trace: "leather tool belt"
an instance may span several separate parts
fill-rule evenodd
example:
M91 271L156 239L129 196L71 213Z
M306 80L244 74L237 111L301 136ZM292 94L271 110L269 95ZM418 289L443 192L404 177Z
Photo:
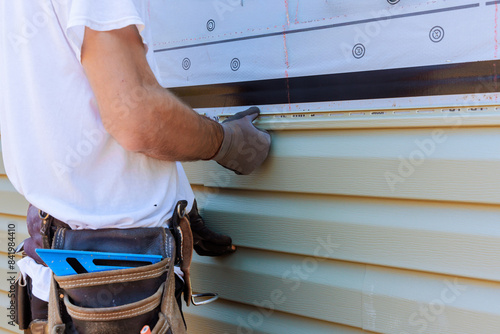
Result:
M133 268L63 276L53 275L51 284L48 311L48 324L42 327L36 319L20 319L20 328L29 330L25 333L39 333L28 325L36 324L40 333L57 334L71 333L86 334L97 334L140 333L142 328L148 324L153 334L181 334L186 333L185 323L176 296L174 265L179 265L184 273L184 298L188 306L192 297L190 277L190 267L193 250L193 239L186 209L187 201L179 201L175 213L170 222L169 229L161 227L151 228L86 230L71 230L67 225L40 211L37 224L28 224L31 237L25 241L25 252L41 264L41 260L34 251L35 248L45 248L86 251L162 255L163 261L154 264ZM28 222L33 216L35 208L30 206L28 213ZM27 314L26 310L17 311L21 314ZM39 233L33 233L39 225Z

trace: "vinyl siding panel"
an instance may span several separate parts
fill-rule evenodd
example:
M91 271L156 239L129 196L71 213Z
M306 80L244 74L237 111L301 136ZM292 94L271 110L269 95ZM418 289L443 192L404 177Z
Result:
M322 333L322 329L313 325L310 320L369 333L494 333L500 325L497 302L500 285L500 273L497 269L500 258L499 154L497 149L500 139L498 121L495 115L460 116L453 118L418 116L413 110L411 117L397 117L358 119L289 120L285 122L265 118L259 124L273 131L273 146L269 160L252 176L236 176L212 162L187 163L185 166L206 220L215 230L230 234L239 248L238 253L222 259L196 257L193 272L193 285L200 291L218 291L223 302L237 305L230 313L239 312L241 319L248 319L257 305L267 305L273 312L262 322L249 323L227 333ZM206 324L217 333L228 324L215 304L189 311L197 329ZM287 321L279 319L278 315L285 314L307 327L286 328ZM281 291L287 302L267 304L273 291ZM387 179L387 172L400 177L392 188ZM282 329L267 329L267 322L281 321ZM342 333L341 329L332 327L330 333ZM220 327L214 327L215 318Z
M2 319L0 326L0 333L5 334L10 334L14 333L16 334L20 334L23 332L18 330L17 331L17 326L14 327L7 324L7 320L8 322L9 320L7 317L7 309L10 305L10 300L8 297L7 293L2 289L2 291L0 291L0 315Z
M303 266L303 258L293 259L283 255L264 254L257 256L251 251L241 250L240 258L229 262L217 263L213 260L197 262L197 270L204 273L194 275L192 280L200 282L203 289L219 291L222 298L252 305L267 305L273 291L281 291L284 302L273 304L274 309L296 315L296 320L305 321L310 318L328 322L361 328L379 333L418 333L423 327L422 321L426 319L420 312L422 306L427 307L433 320L425 322L425 333L494 333L500 324L497 302L499 296L498 283L468 279L360 264L327 261L318 263L318 268L309 272L303 271L303 280L285 281L281 275L296 266ZM316 329L313 325L308 331L291 331L295 333L316 333ZM284 331L270 331L266 333L288 333ZM255 269L257 264L265 273ZM261 330L256 325L254 330ZM246 265L253 261L254 265ZM249 315L242 318L249 319Z
M7 318L9 313L7 309L10 305L10 300L8 296L10 285L7 279L12 276L11 271L8 267L7 247L8 245L8 225L14 223L16 232L16 245L18 244L28 236L25 220L25 217L28 205L24 197L18 194L6 177L2 159L0 157L0 279L0 320L0 333L22 333L17 330L17 326L14 327L8 324L9 318ZM16 273L18 271L16 266Z
M210 307L190 308L186 310L186 316L189 326L189 333L251 333L255 334L272 333L310 333L313 327L315 333L326 334L334 333L343 334L350 334L371 333L359 329L321 321L315 319L299 318L293 315L277 311L267 311L263 313L258 308L228 301L219 301ZM250 324L261 324L260 330L249 330L242 326Z
M314 256L319 246L320 257L352 262L364 263L500 281L500 272L497 265L500 261L499 226L500 208L496 206L446 202L416 201L292 193L279 193L222 189L215 194L205 195L204 188L195 187L197 197L205 200L203 214L212 226L231 235L236 243L241 246L304 256Z
M17 329L17 326L12 326L7 323L11 320L6 317L10 314L7 309L10 305L10 300L8 297L10 286L10 284L7 280L13 275L8 266L7 247L7 241L6 237L7 233L7 225L11 223L16 224L16 245L27 237L27 232L25 226L25 220L14 216L8 216L0 215L0 223L1 243L2 249L0 252L0 277L3 279L0 283L0 316L2 320L0 323L0 333L23 333ZM16 274L18 271L17 266L16 268Z
M0 213L4 214L11 215L25 216L27 211L28 206L28 202L16 191L12 185L8 180L6 176L0 176Z
M398 198L443 201L453 201L496 204L500 204L500 194L497 190L500 185L500 179L496 176L500 166L500 157L495 154L500 143L500 134L497 127L459 128L433 128L322 130L278 131L274 133L272 155L265 165L257 172L249 176L238 176L222 170L213 162L198 163L197 167L189 165L188 170L199 169L193 172L198 175L201 170L205 171L203 182L205 186L257 190L309 193L351 196ZM386 173L398 174L401 167L401 180L392 187L388 184ZM430 141L434 143L427 154L420 146ZM440 144L432 139L435 130L439 135ZM412 158L417 166L407 167ZM198 176L195 182L200 182Z

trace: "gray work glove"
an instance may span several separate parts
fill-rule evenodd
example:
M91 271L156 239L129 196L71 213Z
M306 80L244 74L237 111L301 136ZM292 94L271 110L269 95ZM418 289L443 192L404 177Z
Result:
M224 167L240 175L245 175L249 174L262 164L267 157L270 149L271 141L270 135L266 132L255 127L252 122L259 116L260 112L258 107L253 107L238 113L225 120L222 124L224 135L224 139L218 152L213 159Z
M191 210L188 215L193 236L194 248L198 255L205 256L220 256L229 254L235 252L236 248L232 243L231 237L214 232L207 227L203 219L199 214L196 201L195 199L192 210Z

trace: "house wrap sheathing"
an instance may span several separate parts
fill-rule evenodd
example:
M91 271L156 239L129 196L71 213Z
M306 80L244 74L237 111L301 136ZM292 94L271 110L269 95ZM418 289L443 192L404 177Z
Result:
M153 0L150 9L154 32L154 47L163 84L201 113L219 120L256 104L263 112L256 124L272 132L273 146L268 161L251 176L237 176L212 162L184 163L207 223L214 229L231 235L239 251L224 258L195 257L192 281L196 292L219 292L220 300L210 305L185 309L190 333L244 334L409 333L485 334L498 333L500 326L500 85L498 21L500 1L469 1L367 0L345 1L314 0ZM15 223L19 242L26 236L23 220L27 205L4 176L0 179L1 263L1 325L4 333L17 333L2 314L8 306L7 228Z

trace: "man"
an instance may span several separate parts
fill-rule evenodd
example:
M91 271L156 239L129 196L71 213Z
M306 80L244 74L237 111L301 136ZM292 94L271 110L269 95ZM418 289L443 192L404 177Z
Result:
M5 168L12 183L40 213L41 217L52 217L67 229L84 231L93 230L167 227L179 201L187 201L186 211L197 220L193 232L200 242L197 249L206 254L217 255L235 251L230 240L208 230L193 207L194 196L179 161L213 160L239 174L249 174L263 162L269 152L270 136L251 125L260 111L255 107L235 116L222 125L199 115L158 84L157 69L151 46L151 34L148 15L149 1L141 0L18 0L2 2L0 6L0 121ZM28 256L19 265L23 274L32 279L32 300L48 302L51 271L41 264L33 250L38 230L27 244ZM33 320L43 317L43 305Z

